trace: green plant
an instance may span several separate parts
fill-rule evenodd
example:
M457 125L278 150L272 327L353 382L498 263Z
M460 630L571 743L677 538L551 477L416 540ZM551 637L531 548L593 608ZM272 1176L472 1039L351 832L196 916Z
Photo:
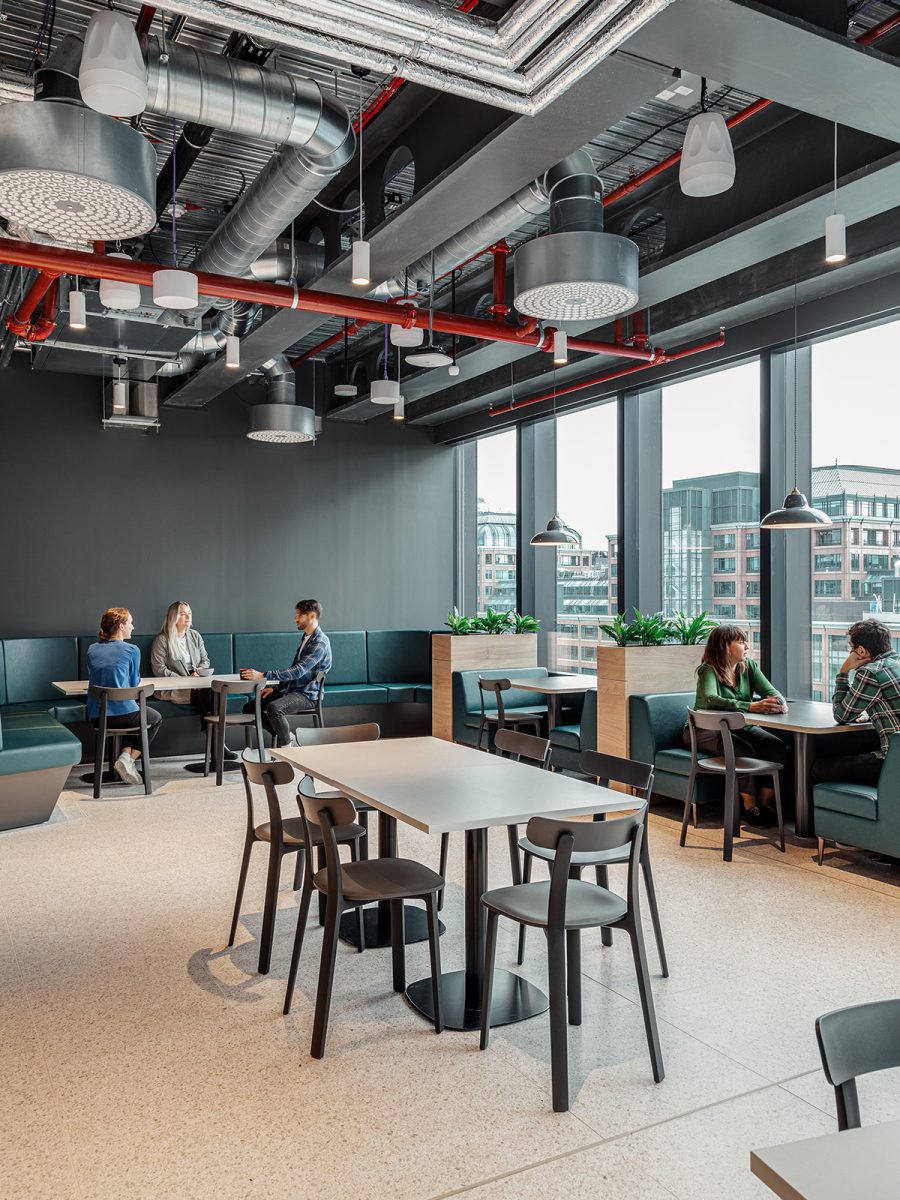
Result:
M625 646L633 638L632 631L632 623L626 622L622 614L617 614L613 621L607 624L601 624L600 629L619 646Z
M643 646L658 646L663 644L671 635L669 620L659 613L645 615L635 608L635 618L629 629L631 639Z
M514 632L518 634L531 633L537 633L540 629L540 621L532 616L520 614L514 610L509 614L514 628Z
M470 634L476 630L475 619L463 615L459 613L458 609L454 606L448 613L448 618L445 623L450 629L451 634L460 636Z
M513 624L511 611L496 611L488 607L484 616L472 618L472 626L473 630L491 634L500 634L509 632Z
M679 610L669 621L670 634L681 645L695 645L704 642L711 630L715 628L715 622L709 619L705 610L692 618L688 618L684 612Z

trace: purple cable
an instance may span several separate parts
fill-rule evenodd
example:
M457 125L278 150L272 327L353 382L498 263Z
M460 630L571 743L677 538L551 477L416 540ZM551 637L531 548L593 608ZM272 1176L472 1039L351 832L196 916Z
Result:
M389 351L388 344L388 325L386 323L384 329L384 343L383 366L383 377L386 381L388 378L388 355Z
M176 210L177 171L176 164L177 134L177 123L173 117L172 126L172 174L173 178L172 195L172 231L173 253L173 267L177 269Z

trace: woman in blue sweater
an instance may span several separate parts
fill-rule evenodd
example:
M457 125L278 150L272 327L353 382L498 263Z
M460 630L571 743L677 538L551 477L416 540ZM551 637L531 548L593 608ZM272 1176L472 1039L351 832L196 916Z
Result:
M109 608L100 619L99 642L92 644L87 650L88 684L112 688L131 688L140 686L140 652L138 647L128 642L134 628L133 616L126 608ZM124 782L139 784L143 782L135 766L141 753L139 736L125 739L123 749L114 766L115 771ZM135 714L140 709L136 700L108 701L107 714L107 729L125 728L136 725ZM147 706L148 739L151 743L157 732L162 718L158 711ZM100 701L88 692L88 716L96 727L99 723Z

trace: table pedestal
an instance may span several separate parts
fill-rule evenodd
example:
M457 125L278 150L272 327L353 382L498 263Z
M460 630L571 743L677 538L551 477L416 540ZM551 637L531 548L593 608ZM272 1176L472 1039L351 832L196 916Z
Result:
M811 736L795 731L794 736L794 745L795 767L794 772L795 810L795 832L797 837L810 839L815 836L812 803L812 770L814 755Z

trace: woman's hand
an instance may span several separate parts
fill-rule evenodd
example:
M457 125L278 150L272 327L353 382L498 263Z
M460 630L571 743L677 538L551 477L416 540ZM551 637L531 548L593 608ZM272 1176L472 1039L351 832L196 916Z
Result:
M786 710L780 697L770 696L753 701L750 705L749 710L752 713L778 714Z

